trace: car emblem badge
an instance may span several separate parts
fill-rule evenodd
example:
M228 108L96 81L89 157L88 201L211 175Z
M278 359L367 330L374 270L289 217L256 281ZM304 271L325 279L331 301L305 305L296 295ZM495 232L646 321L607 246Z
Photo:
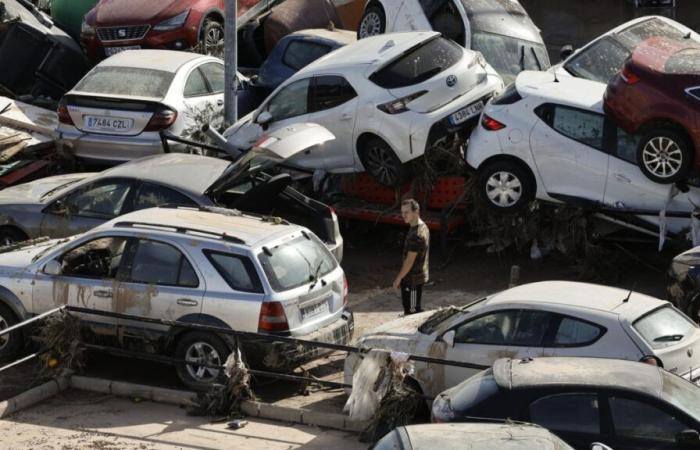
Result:
M453 75L449 75L446 80L446 83L448 87L452 87L456 85L457 83L457 77Z
M121 38L125 38L127 34L127 30L125 29L119 29L118 32L118 36Z

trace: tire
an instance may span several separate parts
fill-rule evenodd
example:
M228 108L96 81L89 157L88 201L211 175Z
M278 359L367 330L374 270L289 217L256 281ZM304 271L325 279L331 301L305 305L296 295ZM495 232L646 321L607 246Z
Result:
M223 365L231 351L223 340L214 334L203 332L189 332L182 337L178 342L175 351L175 358L182 360L192 360L196 358L203 358L207 363L215 365ZM212 369L199 366L182 364L177 366L177 373L182 383L191 389L200 391L208 389L212 383L221 383L226 379L223 370Z
M694 154L694 150L688 139L676 128L668 126L659 126L642 134L637 151L637 162L644 175L652 181L662 184L671 184L686 178L691 170Z
M202 27L200 34L200 39L198 45L200 53L221 58L223 59L224 53L224 28L222 24L212 19L206 19Z
M391 147L379 137L372 137L365 142L360 156L364 168L376 179L378 183L388 187L394 187L399 185L407 178L407 170L403 164L396 155Z
M358 25L357 34L357 40L371 36L383 34L386 29L386 18L385 13L382 7L378 5L371 5L366 8Z
M29 239L22 231L12 227L7 226L0 228L0 247L14 244Z
M7 335L0 336L0 361L8 361L14 359L19 353L23 345L23 339L21 331L17 330ZM16 324L19 322L17 317L11 309L4 304L0 303L0 329L4 329Z
M477 177L477 188L480 199L492 210L505 213L514 212L522 209L530 203L535 198L535 187L531 173L515 162L509 161L497 161L480 170Z

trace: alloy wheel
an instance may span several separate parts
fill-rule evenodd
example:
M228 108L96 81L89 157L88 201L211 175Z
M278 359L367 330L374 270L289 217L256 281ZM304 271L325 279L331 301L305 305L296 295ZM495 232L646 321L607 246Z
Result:
M11 335L7 334L6 335L0 336L0 350L3 350L8 344L10 340L10 336ZM9 325L7 321L4 317L0 316L0 331L9 327Z
M202 366L198 366L197 363L212 365L222 365L221 357L214 347L205 342L194 342L188 349L185 355L185 360L189 363L194 364L187 364L186 368L190 376L200 382L205 383L213 382L219 376L219 369Z
M388 153L387 149L382 146L377 145L373 145L366 151L366 160L372 175L376 178L383 184L387 186L394 185L399 178L400 168L396 163L396 159L392 155Z
M488 179L485 187L487 196L491 202L497 206L505 208L515 205L520 199L523 193L523 187L521 182L515 174L505 171L499 171L492 174Z
M683 156L681 147L674 140L664 136L660 136L651 139L646 143L642 151L643 164L648 171L659 178L669 178L677 174L683 165Z
M360 24L359 34L361 38L378 35L381 34L381 22L382 20L378 12L371 11L367 13L363 18Z
M207 32L204 39L204 50L207 55L221 57L223 54L224 44L224 33L222 29L218 27L211 27Z

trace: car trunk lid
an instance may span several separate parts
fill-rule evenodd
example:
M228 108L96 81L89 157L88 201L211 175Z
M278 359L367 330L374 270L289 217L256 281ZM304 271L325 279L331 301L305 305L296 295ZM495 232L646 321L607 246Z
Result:
M76 128L87 133L128 136L135 136L141 134L149 124L154 115L165 106L151 99L125 99L94 95L87 96L77 95L65 97L65 104L71 119Z

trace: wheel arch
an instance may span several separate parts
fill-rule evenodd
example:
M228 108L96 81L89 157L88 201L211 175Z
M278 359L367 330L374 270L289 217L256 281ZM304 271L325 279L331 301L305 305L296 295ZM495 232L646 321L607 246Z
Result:
M29 317L29 313L21 301L14 293L4 286L0 286L0 304L6 305L11 311L15 314L19 321L24 321Z
M700 147L700 142L695 142L692 136L684 125L677 121L666 117L655 117L657 118L652 118L644 122L637 130L636 134L642 135L648 132L655 127L667 127L672 128L683 135L687 142L689 144L693 147Z
M204 25L208 20L213 20L219 23L223 26L225 22L224 11L213 7L208 9L202 14L199 25L199 26L197 35L200 39L203 31Z
M536 176L532 169L526 162L519 158L515 156L506 154L498 154L490 157L485 160L481 163L477 169L478 172L484 169L488 166L498 162L510 162L516 164L524 170L528 175L529 181L536 190L538 189L537 180Z
M232 330L228 324L219 318L206 314L188 314L177 319L178 322L209 326ZM192 331L209 332L209 331L180 326L172 326L169 331L166 347L166 352L170 354L174 352L178 342L188 333ZM236 345L235 338L232 334L218 333L215 331L211 331L215 335L223 340L230 350L233 350Z
M373 138L377 138L382 140L394 153L398 157L400 161L401 159L395 148L390 144L389 139L376 132L372 131L363 131L358 137L356 141L356 151L361 160L363 156L364 147L369 140Z

